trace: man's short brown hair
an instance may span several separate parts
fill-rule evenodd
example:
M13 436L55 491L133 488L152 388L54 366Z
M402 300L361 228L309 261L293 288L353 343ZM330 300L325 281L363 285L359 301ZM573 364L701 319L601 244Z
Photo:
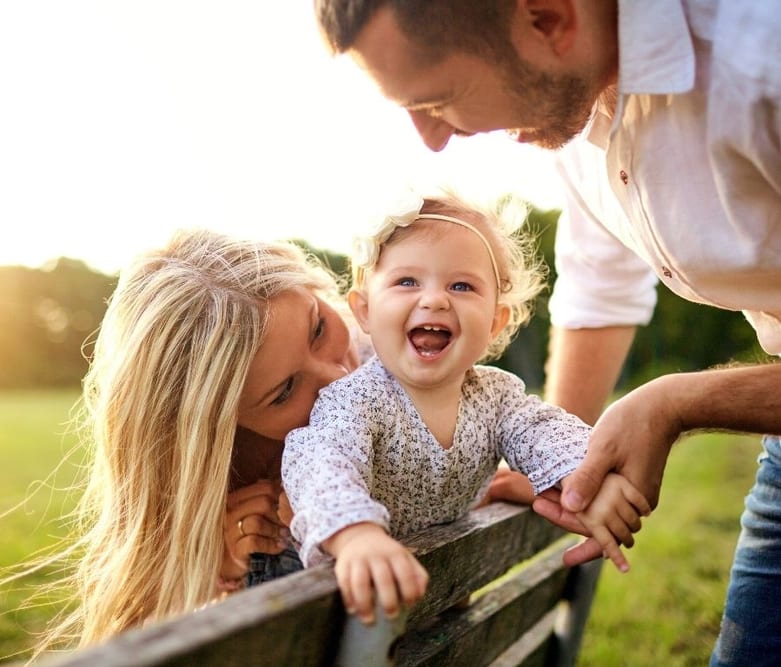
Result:
M454 51L468 53L490 60L503 61L512 47L510 36L510 25L516 9L516 1L510 0L315 0L314 5L318 24L325 39L334 53L343 53L353 46L359 34L378 9L388 6L394 14L402 33L415 44L430 62L437 62Z

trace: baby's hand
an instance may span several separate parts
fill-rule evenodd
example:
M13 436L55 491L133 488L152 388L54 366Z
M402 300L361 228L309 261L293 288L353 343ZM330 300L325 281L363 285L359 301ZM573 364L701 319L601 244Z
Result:
M651 508L645 497L624 477L615 473L609 473L605 479L597 495L588 507L577 515L583 524L590 530L592 537L598 541L602 548L604 554L612 560L619 571L624 572L629 571L629 564L619 547L622 544L631 549L634 543L633 534L641 529L641 516L650 516Z
M374 623L375 593L379 604L388 618L395 618L398 614L402 603L408 606L413 604L424 595L428 581L428 573L406 547L389 536L380 525L369 523L360 523L345 528L329 539L322 546L336 558L335 572L346 610L350 613L355 613L362 622L369 624Z

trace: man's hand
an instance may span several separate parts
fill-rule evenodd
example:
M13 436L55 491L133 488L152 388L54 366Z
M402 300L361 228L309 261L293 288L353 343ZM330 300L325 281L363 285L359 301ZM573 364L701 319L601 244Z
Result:
M361 621L367 624L374 623L375 596L388 619L397 617L401 604L411 606L424 595L428 581L428 574L408 549L388 535L381 526L370 523L361 523L346 527L324 542L323 547L336 558L335 572L347 612L356 614Z
M609 407L598 420L591 435L586 457L576 470L562 484L561 504L565 510L580 512L591 503L608 472L614 471L624 476L644 495L653 509L657 506L664 469L670 449L682 430L680 419L667 385L674 376L667 376L645 384L624 396Z

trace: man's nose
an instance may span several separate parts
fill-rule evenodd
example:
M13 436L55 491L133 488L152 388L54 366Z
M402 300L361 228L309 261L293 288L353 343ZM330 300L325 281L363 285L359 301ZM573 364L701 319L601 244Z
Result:
M427 147L434 152L438 152L444 149L455 130L451 125L441 119L431 117L426 111L407 111L416 129Z

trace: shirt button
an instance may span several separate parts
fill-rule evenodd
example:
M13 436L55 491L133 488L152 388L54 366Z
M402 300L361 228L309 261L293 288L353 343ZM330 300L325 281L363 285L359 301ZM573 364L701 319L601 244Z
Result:
M620 170L619 175L621 181L626 185L628 182L628 177L627 173L623 170Z
M661 267L662 272L665 277L670 278L672 277L672 273L668 267L664 266Z

